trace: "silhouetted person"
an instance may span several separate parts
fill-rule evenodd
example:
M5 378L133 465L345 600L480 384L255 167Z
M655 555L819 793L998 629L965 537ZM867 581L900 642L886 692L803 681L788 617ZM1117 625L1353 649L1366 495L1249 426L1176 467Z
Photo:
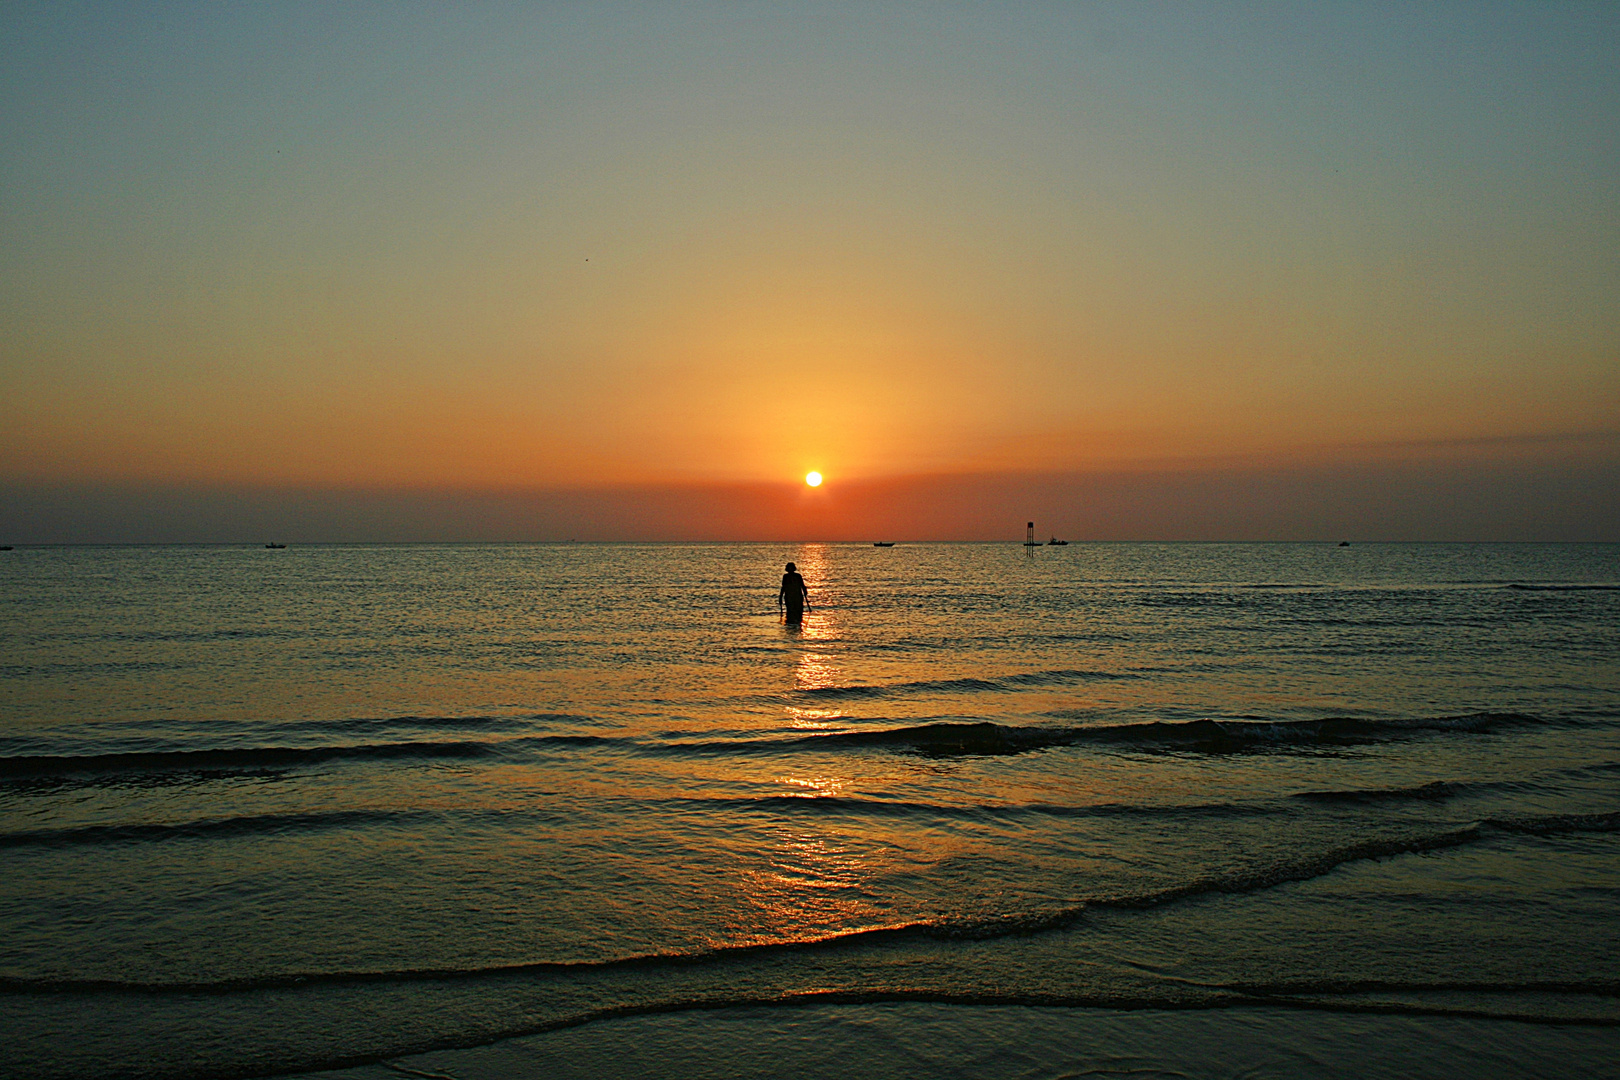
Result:
M785 608L784 621L789 624L802 624L804 611L808 609L808 591L802 576L797 572L795 563L788 562L784 573L779 594L779 607Z

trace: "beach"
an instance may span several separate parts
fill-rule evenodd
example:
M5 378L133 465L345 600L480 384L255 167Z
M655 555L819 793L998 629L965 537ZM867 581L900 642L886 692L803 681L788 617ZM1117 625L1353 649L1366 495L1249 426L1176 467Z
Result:
M898 544L458 545L35 547L9 553L0 712L2 1030L17 1077L454 1076L1283 1076L1614 1075L1620 1042L1620 788L1620 545L1572 544ZM811 603L802 628L783 625L775 594L786 561L803 571Z

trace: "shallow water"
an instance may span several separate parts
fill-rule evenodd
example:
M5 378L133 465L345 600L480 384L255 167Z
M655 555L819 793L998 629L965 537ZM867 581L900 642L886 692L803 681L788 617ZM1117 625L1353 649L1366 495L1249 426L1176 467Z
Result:
M397 1080L402 1074L453 1080L624 1080L673 1076L701 1080L767 1080L779 1077L859 1077L863 1080L1022 1080L1128 1076L1182 1080L1253 1080L1258 1077L1312 1077L1321 1080L1455 1080L1459 1077L1523 1080L1577 1076L1597 1080L1620 1076L1614 1029L1585 1025L1515 1024L1464 1017L1326 1012L1260 1006L1202 1010L1109 1009L887 1002L861 1005L810 1003L787 1006L693 1010L617 1017L473 1049L438 1051L389 1063L311 1074L305 1080Z
M477 1042L617 1012L835 996L1078 1006L1215 1007L1242 1003L1599 1026L1620 1022L1620 837L1620 547L1612 545L1074 545L1028 552L1010 545L786 545L36 548L4 553L0 699L1 988L13 1065L23 1076L224 1075L311 1069ZM781 625L773 593L788 558L806 573L813 608L802 630Z

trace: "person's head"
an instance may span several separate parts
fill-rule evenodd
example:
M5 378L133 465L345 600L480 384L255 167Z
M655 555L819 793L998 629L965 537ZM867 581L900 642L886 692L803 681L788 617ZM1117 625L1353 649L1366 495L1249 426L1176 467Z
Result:
M796 564L793 562L788 562L786 565L786 571L791 572L796 572Z

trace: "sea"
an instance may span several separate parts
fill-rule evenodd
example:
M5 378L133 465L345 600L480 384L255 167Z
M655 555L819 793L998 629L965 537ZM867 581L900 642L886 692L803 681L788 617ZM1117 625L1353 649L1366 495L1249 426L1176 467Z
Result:
M59 546L0 551L0 1071L9 1077L494 1076L1620 1075L1620 544L1086 544L898 544ZM783 624L776 595L786 561L804 573L812 605L801 627Z

